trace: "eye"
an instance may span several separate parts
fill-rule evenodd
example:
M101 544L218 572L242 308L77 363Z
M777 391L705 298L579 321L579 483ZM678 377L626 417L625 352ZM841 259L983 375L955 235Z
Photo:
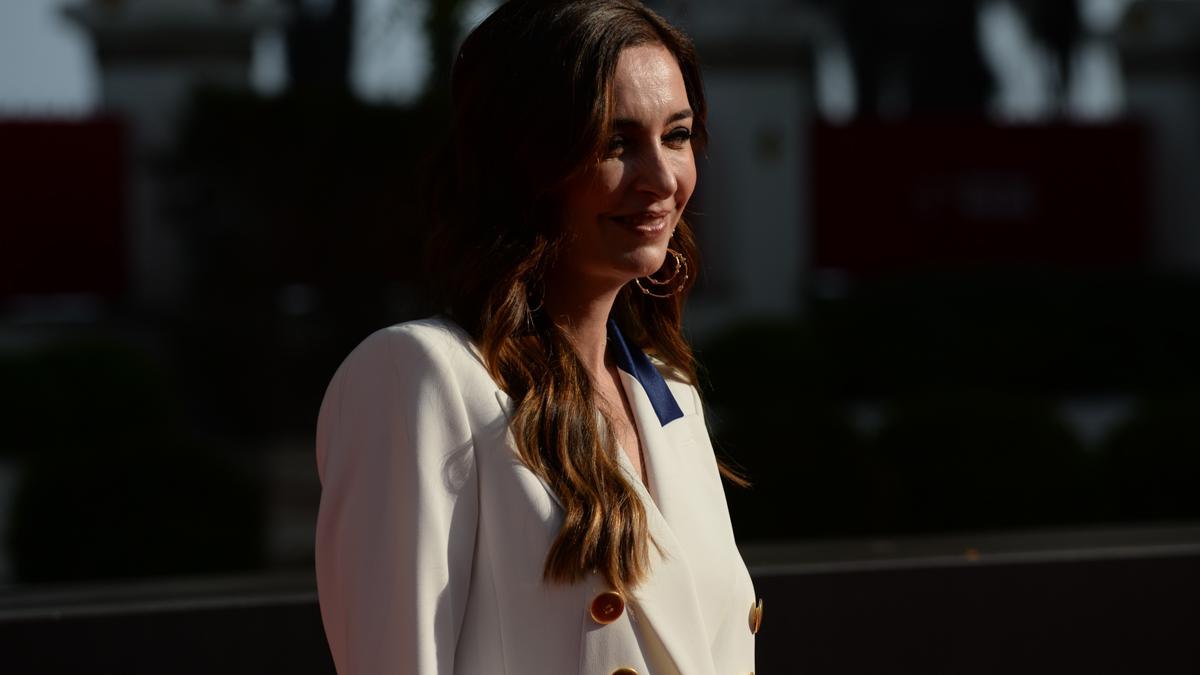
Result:
M687 144L692 139L692 131L685 127L678 127L670 132L664 139L664 143L670 147L680 148Z
M627 144L626 138L620 134L616 134L611 137L609 141L606 153L606 158L611 158L619 156L624 150Z

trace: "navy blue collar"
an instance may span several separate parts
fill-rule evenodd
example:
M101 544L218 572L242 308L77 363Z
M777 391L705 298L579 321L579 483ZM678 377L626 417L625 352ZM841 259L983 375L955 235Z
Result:
M665 380L646 354L638 347L629 343L622 334L614 320L610 318L608 324L609 341L615 346L614 355L618 368L629 374L637 380L644 390L662 426L684 415L672 394Z

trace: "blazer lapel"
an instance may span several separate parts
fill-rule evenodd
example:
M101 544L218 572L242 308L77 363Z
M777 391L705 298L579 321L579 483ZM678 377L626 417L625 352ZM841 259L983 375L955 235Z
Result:
M647 467L650 489L646 490L623 452L620 458L646 508L649 532L662 551L651 548L651 572L646 581L632 590L636 609L644 625L656 635L679 673L686 675L712 675L714 671L710 648L710 636L697 595L696 581L685 546L672 523L677 521L686 527L695 517L682 513L687 507L683 490L690 464L681 454L679 445L690 438L688 423L662 377L640 350L625 343L618 330L615 335L626 354L617 356L621 382L633 412ZM629 358L641 357L652 371L630 366Z
M703 614L696 596L695 580L685 552L659 505L666 507L673 501L663 474L676 465L674 449L665 436L642 389L631 375L622 372L622 383L634 411L652 489L657 497L658 503L637 478L637 473L622 452L620 458L645 507L650 535L662 551L651 546L651 573L643 583L632 590L638 615L645 628L654 632L673 662L677 673L712 675L713 669L710 653L707 627L703 623Z
M640 349L627 343L614 323L610 323L610 337L614 338L622 387L630 403L647 467L650 490L643 485L624 453L619 453L619 460L645 507L649 533L659 547L651 547L651 573L643 583L632 590L634 615L644 630L651 631L662 646L678 675L715 675L710 646L712 637L697 596L697 581L689 560L696 560L697 556L688 556L685 542L705 538L692 524L704 522L704 514L690 513L698 505L689 503L687 489L695 484L689 474L695 467L681 452L691 439L691 426L661 375ZM513 401L498 388L495 397L501 410L511 420ZM562 507L555 492L539 477L547 493Z

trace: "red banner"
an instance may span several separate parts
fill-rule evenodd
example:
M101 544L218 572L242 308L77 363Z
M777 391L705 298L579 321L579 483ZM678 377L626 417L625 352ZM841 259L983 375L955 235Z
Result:
M859 277L886 272L986 264L1023 264L1069 266L1111 266L1143 263L1147 252L1147 226L1144 145L1142 128L1129 124L1097 126L1062 125L1002 127L979 124L859 124L816 127L813 140L814 261L819 268L840 270Z
M125 287L126 165L121 124L114 119L95 119L77 122L57 121L0 121L0 298L18 294L63 293L92 293L113 297Z

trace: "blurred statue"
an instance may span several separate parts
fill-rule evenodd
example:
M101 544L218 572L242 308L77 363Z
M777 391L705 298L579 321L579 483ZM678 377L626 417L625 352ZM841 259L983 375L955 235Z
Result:
M287 31L287 61L292 90L317 90L342 93L350 91L350 71L353 64L354 42L357 38L355 23L361 0L329 0L323 3L315 3L308 0L284 0L291 11L291 19ZM431 72L426 99L439 100L444 96L455 52L462 35L462 17L465 0L427 0L424 25L429 41ZM409 0L392 0L396 5Z
M843 31L855 70L859 114L870 118L896 112L914 116L939 115L974 116L983 114L994 88L994 80L980 49L977 22L980 0L925 0L919 3L899 3L882 0L816 0L828 6Z
M1060 110L1064 108L1070 81L1071 60L1083 32L1078 0L1014 0L1017 8L1023 15L1032 36L1048 50L1054 62L1056 71L1053 83L1055 97L1059 102Z
M303 0L284 0L292 13L286 32L287 40L287 61L290 85L293 90L321 90L339 93L349 92L350 73L355 17L355 0L330 0L326 3L314 3Z

